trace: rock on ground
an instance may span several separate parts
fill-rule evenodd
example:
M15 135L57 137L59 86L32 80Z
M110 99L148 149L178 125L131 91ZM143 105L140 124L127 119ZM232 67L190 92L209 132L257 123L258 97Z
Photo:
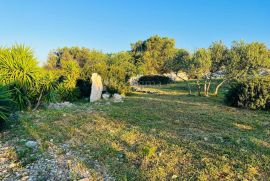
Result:
M28 147L31 148L35 148L37 146L37 142L33 141L28 141L24 144Z
M115 93L113 96L113 101L116 102L123 102L123 97L119 94Z
M102 94L102 98L106 100L108 100L110 98L110 94L106 93L104 94Z

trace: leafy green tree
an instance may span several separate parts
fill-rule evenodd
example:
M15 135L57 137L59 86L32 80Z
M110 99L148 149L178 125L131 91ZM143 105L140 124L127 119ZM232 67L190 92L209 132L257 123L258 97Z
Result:
M200 83L201 79L207 75L209 73L211 65L211 55L209 51L206 49L203 48L196 50L191 60L187 65L189 70L189 73L195 77L196 77L197 81L197 88L198 94L200 97L201 93L201 87ZM207 81L205 78L204 91L205 96L208 96L206 90Z
M169 59L164 65L163 72L166 73L174 72L177 76L187 83L187 86L189 90L189 93L191 96L192 92L188 80L184 79L180 76L178 76L178 73L181 71L185 72L188 76L189 74L189 66L191 58L191 56L189 52L187 50L183 49L177 49L175 54L173 58Z
M122 94L125 94L130 91L129 89L129 85L128 81L130 77L134 75L136 71L136 68L133 61L134 61L132 56L127 52L118 52L120 53L112 54L108 62L108 73L107 77L104 81L105 83L111 91L116 92L118 92Z
M153 36L148 39L144 41L139 41L131 45L132 49L131 51L133 56L135 60L135 63L141 73L147 74L151 74L162 73L163 71L164 66L165 62L172 58L174 56L175 50L175 41L176 40L165 37Z
M98 73L103 79L107 77L107 72L108 66L107 68L107 63L109 59L109 56L100 51L95 50L91 50L89 53L88 58L84 65L82 69L81 76L82 78L86 80L90 80L92 74L94 73Z
M259 76L260 72L265 68L269 68L270 67L270 63L269 50L265 44L257 42L253 42L249 44L248 44L243 41L234 41L229 53L227 67L226 65L225 75L222 81L216 88L215 94L217 94L219 89L221 85L232 80L237 79L245 79Z
M221 73L225 71L226 66L228 62L228 57L229 49L224 45L222 41L216 41L218 42L213 42L209 49L211 56L211 65L209 75L209 79L208 84L206 90L208 96L211 84L211 83L213 76L215 73L219 72ZM218 92L215 92L215 94L216 96ZM218 83L217 87L219 85Z
M83 47L63 47L65 48L60 48L56 50L50 52L48 56L47 65L46 63L46 68L49 69L61 68L62 62L64 61L68 61L72 60L77 62L81 68L82 67L83 67L85 63L89 60L90 56L91 50L88 49Z

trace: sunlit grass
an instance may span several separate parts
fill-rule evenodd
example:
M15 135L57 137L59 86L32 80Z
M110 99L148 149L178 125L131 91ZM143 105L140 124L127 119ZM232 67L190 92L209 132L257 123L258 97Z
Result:
M159 87L150 87L151 91L158 92L154 94L135 93L125 99L124 103L114 103L107 105L102 100L100 104L78 103L75 107L62 110L43 110L33 113L23 113L21 122L12 129L12 135L16 135L21 139L30 137L37 140L41 144L44 151L50 147L50 140L53 139L54 146L59 147L63 144L71 144L71 149L87 160L95 160L106 168L108 174L119 180L181 180L185 179L194 180L256 180L264 180L270 178L270 141L269 132L270 124L269 113L245 110L228 107L223 104L222 97L207 97L188 96L183 82ZM83 167L94 170L94 166L89 162L82 162Z

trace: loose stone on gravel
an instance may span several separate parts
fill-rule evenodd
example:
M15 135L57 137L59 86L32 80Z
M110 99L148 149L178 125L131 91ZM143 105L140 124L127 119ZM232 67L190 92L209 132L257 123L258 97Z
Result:
M37 147L37 142L33 141L27 141L25 144L25 146L29 148L33 148Z

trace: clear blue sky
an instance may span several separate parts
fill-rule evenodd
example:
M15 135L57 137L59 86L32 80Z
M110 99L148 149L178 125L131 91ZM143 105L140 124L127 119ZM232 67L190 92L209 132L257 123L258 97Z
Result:
M193 50L200 47L208 47L210 43L216 40L222 40L229 46L231 41L243 39L249 42L257 40L270 45L270 0L0 0L0 45L5 46L9 46L14 43L23 43L32 47L40 61L46 61L47 55L50 50L65 46L82 46L90 48L94 48L106 52L114 52L130 49L130 43L147 38L152 35L158 35L176 38L176 46Z

